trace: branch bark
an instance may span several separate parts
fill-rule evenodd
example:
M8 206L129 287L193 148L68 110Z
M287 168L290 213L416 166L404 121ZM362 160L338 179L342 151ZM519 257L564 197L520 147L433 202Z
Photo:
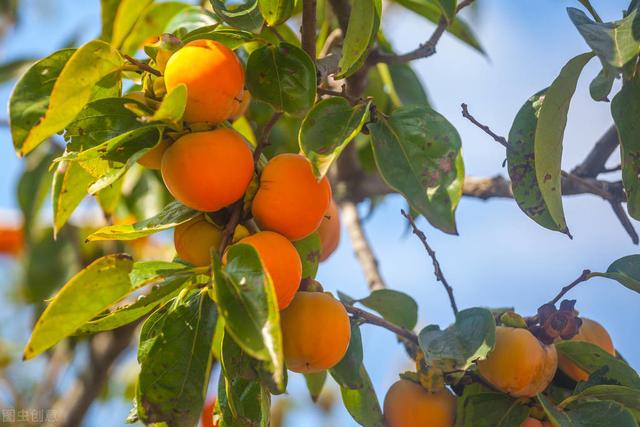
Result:
M379 290L387 287L378 267L378 262L375 256L367 238L358 213L356 204L349 201L344 201L340 204L342 219L349 233L355 255L361 266L369 288L372 291Z
M316 8L317 4L316 0L303 0L302 20L301 29L301 42L303 50L311 57L312 61L316 61Z
M595 178L601 173L608 171L605 166L607 161L613 153L619 144L618 134L615 126L611 126L601 137L596 143L583 162L572 170L571 173L578 176Z
M110 374L112 366L118 358L127 348L139 322L134 323L112 331L103 333L95 336L90 343L90 360L87 367L67 393L56 402L53 407L57 415L56 421L48 426L65 427L73 427L81 425L83 419L91 405L100 393Z

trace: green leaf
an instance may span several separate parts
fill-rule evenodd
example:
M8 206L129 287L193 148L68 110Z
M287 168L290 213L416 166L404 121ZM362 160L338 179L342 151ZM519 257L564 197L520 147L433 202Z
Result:
M129 256L123 254L107 255L98 259L79 272L67 282L49 304L36 323L29 341L24 351L24 360L30 359L47 350L66 337L72 334L80 327L97 315L129 293L132 289L129 273L132 269L133 263Z
M362 375L361 369L363 365L363 349L360 329L358 323L354 320L350 318L351 333L349 345L345 354L339 363L329 370L330 374L342 388L351 389L361 389L364 387L365 379Z
M468 369L474 361L484 358L493 348L495 344L495 321L492 314L489 310L481 308L472 308L458 312L455 323L443 331L434 325L427 326L419 334L419 344L425 355L426 364L438 363L444 363L456 369Z
M452 22L455 18L456 12L457 0L435 0L445 16L448 22Z
M402 193L412 207L427 218L431 224L445 232L453 234L457 233L454 216L455 209L462 195L462 185L464 178L464 167L461 154L461 141L457 130L441 115L428 107L411 106L398 108L389 118L379 117L377 122L368 126L372 133L372 141L375 160L381 175L389 186Z
M578 0L590 13L594 18L597 22L602 22L601 18L593 7L590 2L590 0Z
M604 369L604 376L609 379L613 380L624 386L628 386L640 390L640 378L636 372L628 365L623 361L611 355L597 346L588 342L574 341L562 341L555 344L558 353L575 363L578 367L590 374L600 369Z
M302 264L302 279L308 279L306 278L315 279L318 268L321 246L320 238L318 232L315 232L303 239L292 242L300 257Z
M226 0L210 0L213 9L218 17L231 26L244 30L253 32L257 32L262 28L264 21L259 9L258 0L243 0L239 2L232 2L228 5Z
M108 226L102 228L89 235L87 241L108 240L133 240L175 227L190 220L200 213L182 205L178 201L173 201L155 216L133 224L128 224Z
M113 23L121 0L101 0L101 30L100 39L110 43L113 31Z
M137 394L137 410L141 421L147 424L164 422L171 426L182 427L191 427L197 424L203 407L212 363L211 347L217 319L217 308L206 291L194 291L189 295L179 297L169 306L164 308L146 321L142 328L138 358L141 368L138 379Z
M570 101L575 91L578 79L582 70L589 60L593 57L593 53L587 53L576 56L564 66L559 75L547 90L539 112L534 141L535 172L538 185L544 202L551 217L560 231L569 234L564 215L562 202L561 179L561 161L563 146L563 138Z
M310 396L313 402L316 402L320 395L323 389L327 376L327 371L320 371L322 372L308 374L304 374L305 379L307 387L309 391Z
M221 418L217 427L236 427L245 426L268 427L270 424L270 415L271 397L267 389L258 381L241 378L231 378L221 375L219 380L218 389L218 403L220 408Z
M522 211L541 226L554 231L562 231L563 227L554 220L548 207L544 200L536 178L535 166L536 162L534 151L535 134L538 121L539 110L545 99L545 89L527 100L516 115L508 137L510 149L507 149L508 172L511 179L514 198Z
M631 255L619 259L613 262L608 268L606 273L592 273L591 276L597 276L609 278L617 281L626 287L636 292L640 292L640 255Z
M128 98L105 98L89 102L73 120L66 126L64 136L68 142L66 150L78 152L89 149L127 132L145 126L140 121L138 116L127 106L134 106L150 113L143 104Z
M545 412L554 425L560 427L637 427L638 425L630 411L614 401L590 401L580 402L574 405L566 411L559 411L548 398L539 393L538 398Z
M227 255L227 262L223 269L214 259L214 270L215 294L221 315L225 322L225 329L238 345L251 356L256 359L270 363L274 377L274 382L280 385L284 383L284 367L282 343L282 337L279 320L279 312L272 282L264 270L258 255L253 247L245 244L236 244L229 248Z
M137 288L144 286L151 283L158 283L170 278L179 277L186 277L194 281L194 283L208 283L208 278L203 274L204 279L199 276L194 277L195 269L181 263L176 262L158 261L144 261L140 262L136 262L130 274L130 278L133 286Z
M430 0L394 0L399 4L408 9L422 16L433 23L438 24L440 19L441 13L439 6ZM468 25L461 18L456 18L447 28L447 32L474 49L483 54L486 54L478 39Z
M247 31L215 25L215 26L207 27L211 30L203 31L194 31L188 34L182 39L185 44L195 40L206 39L216 41L232 49L236 49L245 44L254 41L256 37L253 33Z
M185 84L180 84L168 92L164 97L158 108L148 120L151 122L164 122L175 129L180 131L182 128L182 118L186 107L187 97L187 88Z
M31 236L31 231L39 216L42 207L51 187L52 175L49 169L55 154L49 152L49 150L38 150L30 156L26 158L24 171L21 175L19 179L16 192L23 219L23 228L25 236Z
M60 162L53 176L52 187L53 221L54 235L58 233L87 194L87 189L93 178L78 164L74 162Z
M370 295L357 301L362 304L378 312L382 317L390 322L407 329L411 330L417 325L418 311L418 306L414 299L405 293L389 289L374 290Z
M277 46L267 45L253 51L249 57L246 68L246 84L253 97L271 104L276 110L286 112L295 115L301 115L312 106L316 95L316 72L314 64L306 53L301 49L287 43L281 43Z
M357 373L362 380L363 386L358 389L352 389L347 387L341 386L341 393L344 406L358 424L367 427L385 427L384 418L374 389L366 369L361 365Z
M89 194L94 194L116 181L148 150L160 142L161 133L157 125L149 125L126 132L85 151L79 153L67 152L60 160L67 160L79 163L82 168L93 177L88 189Z
M603 68L591 82L589 88L591 97L596 101L608 101L608 97L612 89L614 81L619 73L616 69L605 63L603 63Z
M162 3L152 3L148 5L137 20L129 33L122 42L122 51L131 55L135 54L145 41L150 38L162 34L169 23L178 14L191 6L189 4L178 2L164 2Z
M28 68L34 64L35 60L31 59L19 59L8 62L6 62L0 65L0 83L5 83L9 81L13 80L21 76Z
M622 178L627 196L627 208L630 215L636 219L640 219L640 179L637 174L640 169L640 75L636 75L632 80L624 82L622 89L613 99L611 106L611 111L619 136L621 150Z
M147 7L153 3L153 0L121 0L117 10L113 19L113 23L111 40L111 44L117 48L121 48L125 40L129 35L136 24L142 17L143 13Z
M176 296L190 281L188 277L179 276L177 277L169 277L164 282L154 285L149 292L141 296L133 303L118 307L89 321L76 331L79 334L85 334L111 330L115 329L128 324L144 316Z
M50 96L56 81L65 65L76 51L75 49L62 49L38 61L27 70L20 79L13 90L9 103L9 111L11 134L16 151L21 150L32 128L37 125L45 114L49 105Z
M341 97L332 97L320 101L312 108L304 119L300 128L298 138L301 149L311 163L316 177L320 179L325 176L332 164L340 155L346 146L359 134L369 117L369 111L370 103L357 105L352 108L347 100Z
M30 129L24 139L14 139L14 146L20 155L25 155L50 136L64 129L76 116L90 99L95 85L106 76L119 70L124 64L123 60L118 51L108 44L99 40L95 40L86 44L73 53L59 75L53 87L46 112L38 119L36 124ZM20 114L17 110L13 114Z
M365 61L369 52L369 48L375 37L379 28L382 10L381 0L353 0L351 4L351 13L342 49L342 55L339 62L339 72L334 76L338 79L347 77L358 71Z
M258 2L260 11L266 22L269 26L276 26L285 22L291 17L294 7L294 0L259 0Z
M456 420L456 427L506 427L521 426L529 414L529 408L517 400L505 394L499 393L481 392L468 395L466 386L465 392L459 405L458 412L459 415Z
M559 406L562 407L566 407L576 401L586 401L596 399L596 400L615 401L628 408L640 411L640 390L635 389L628 387L616 385L595 385L577 394L572 395L563 401Z
M609 23L598 23L593 21L582 11L578 9L569 7L567 11L571 20L592 50L596 54L604 61L617 68L621 68L628 62L634 59L640 52L640 34L637 28L640 18L637 7L627 16L621 20Z

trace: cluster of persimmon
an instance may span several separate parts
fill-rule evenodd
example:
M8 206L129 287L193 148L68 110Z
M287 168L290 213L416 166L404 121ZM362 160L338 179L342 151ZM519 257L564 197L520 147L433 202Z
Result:
M554 344L544 344L526 327L497 326L495 346L485 359L477 362L478 373L492 388L516 398L531 398L544 391L554 379L558 369L566 376L575 381L585 381L590 375L571 361L557 354ZM389 427L429 426L434 427L453 427L455 423L456 407L456 397L445 388L429 391L410 379L401 379L392 386L386 396L384 404L385 419ZM611 338L605 328L594 320L583 318L576 335L571 340L592 343L610 354L616 355ZM549 421L529 416L520 427L548 427L552 425Z
M256 166L258 162L249 143L227 123L245 114L250 101L250 94L245 89L243 65L232 50L215 41L201 40L186 44L170 56L162 66L167 93L182 83L188 88L184 120L189 124L206 124L209 130L183 134L175 140L166 139L148 152L139 161L146 168L159 169L167 189L181 204L203 213L174 229L174 243L178 258L196 266L210 266L212 251L220 249L225 227L214 220L220 212L227 212L237 203L250 205L247 214L257 227L250 227L255 233L239 223L230 242L250 245L255 249L272 282L281 316L285 360L290 371L306 373L317 372L333 367L345 354L350 338L350 322L345 308L329 294L318 292L298 292L302 278L302 263L299 253L292 242L305 238L318 230L321 242L320 260L326 259L338 246L340 227L338 212L327 177L318 180L307 157L293 153L280 154L270 159L258 173Z

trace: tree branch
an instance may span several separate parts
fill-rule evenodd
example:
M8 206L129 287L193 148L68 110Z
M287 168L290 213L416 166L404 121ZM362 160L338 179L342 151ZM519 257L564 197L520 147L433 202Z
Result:
M417 335L413 332L388 321L383 318L356 307L342 303L347 312L351 314L358 319L366 323L382 327L408 340L415 345L419 345Z
M81 425L84 417L90 406L101 392L109 376L113 364L127 348L139 322L135 322L110 332L101 333L93 337L90 343L90 362L87 367L67 393L58 400L53 407L58 417L50 427L73 427Z
M361 266L369 287L371 291L383 289L387 287L378 268L378 262L373 253L373 251L366 236L358 213L356 204L349 201L343 201L340 206L343 221L349 233L351 240L354 252Z
M372 50L367 59L368 65L374 65L378 63L397 64L406 63L415 60L432 56L436 53L436 46L450 24L444 15L442 15L437 26L428 40L420 45L414 50L404 54L390 54L382 52L378 49ZM464 0L457 5L456 14L461 10L471 4L475 0Z
M591 278L591 271L585 269L578 278L568 285L562 288L561 290L548 304L554 305L567 293L576 286L581 283L586 281Z
M438 260L437 259L435 251L431 248L423 231L418 228L412 217L403 210L401 210L401 214L407 219L412 229L413 234L417 236L422 243L425 249L432 260L435 275L437 280L441 282L447 293L454 316L458 314L458 307L453 293L453 289L449 284L445 277Z
M619 145L618 135L615 126L611 126L601 137L596 143L583 162L574 168L571 172L574 175L582 177L588 177L595 178L601 173L608 172L605 166L607 161Z
M301 29L301 39L302 47L315 63L316 57L316 14L317 0L303 0L302 20Z
M634 244L638 244L638 236L629 218L619 204L626 199L622 185L615 192L609 191L607 183L603 181L598 181L594 179L598 174L606 170L604 165L619 142L615 128L610 128L598 142L582 164L575 168L583 175L577 175L561 170L561 185L562 193L565 194L565 186L570 185L580 188L582 192L598 195L609 202L616 216ZM462 115L490 136L497 142L506 147L507 151L513 149L505 138L494 133L491 129L474 118L468 111L467 106L464 102L461 106L462 110Z

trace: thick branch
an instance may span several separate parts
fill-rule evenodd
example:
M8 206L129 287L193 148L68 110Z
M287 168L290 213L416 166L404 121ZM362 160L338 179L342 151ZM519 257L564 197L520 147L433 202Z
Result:
M87 411L93 402L101 392L109 376L112 366L117 359L127 348L136 329L137 322L113 331L96 335L90 343L90 362L85 371L81 374L76 382L69 390L53 407L56 412L57 418L55 422L55 427L73 427L81 425Z
M315 63L316 57L316 8L317 4L316 0L303 0L302 20L301 29L301 41L303 50L309 55Z
M484 200L495 198L513 198L510 181L499 175L492 177L480 177L466 176L463 186L463 193L464 197L478 198ZM626 199L622 184L618 181L614 182L604 181L591 178L582 178L581 181L572 180L562 177L562 191L564 196L589 194L600 195L600 191L605 191L615 200L623 203ZM356 203L371 197L382 196L396 192L392 189L377 175L371 174L350 182L349 193L345 198ZM585 187L585 183L590 184Z
M345 201L341 203L341 209L342 219L350 235L354 252L361 266L369 287L371 291L387 288L378 268L378 262L373 253L373 251L366 236L358 213L356 204L349 201Z
M618 134L615 126L611 126L601 137L596 143L583 162L572 170L571 173L578 176L595 178L601 173L609 171L604 166L619 144Z
M441 282L447 293L454 315L458 315L458 307L453 293L453 289L449 284L445 277L438 260L437 259L435 251L431 248L423 231L418 228L412 217L403 210L401 210L402 215L407 219L412 229L413 234L417 236L422 243L429 256L432 260L435 275L437 280Z

